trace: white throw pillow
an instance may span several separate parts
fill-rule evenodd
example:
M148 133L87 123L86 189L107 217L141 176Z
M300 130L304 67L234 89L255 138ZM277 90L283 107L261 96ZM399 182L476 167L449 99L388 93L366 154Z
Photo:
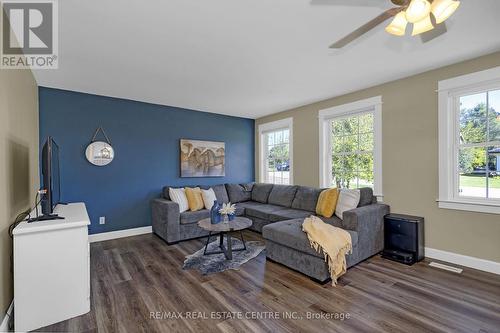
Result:
M202 188L202 196L205 208L209 210L211 209L214 203L217 199L214 190L211 188L207 190L203 190Z
M354 209L358 206L360 199L360 191L356 189L341 189L339 195L336 207L335 215L341 219L343 219L343 212Z
M187 199L184 188L169 188L169 193L170 199L174 202L176 202L179 206L180 213L187 211L189 207Z

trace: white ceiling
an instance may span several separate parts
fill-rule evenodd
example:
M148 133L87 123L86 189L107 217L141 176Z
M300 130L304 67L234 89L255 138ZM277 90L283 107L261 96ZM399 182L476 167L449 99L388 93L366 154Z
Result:
M332 50L327 47L333 42L392 6L389 0L153 0L146 1L115 0L59 0L59 70L39 70L35 74L39 85L116 97L250 118L255 118L346 93L492 52L500 49L500 0L463 0L460 9L447 21L448 33L426 44L410 36L399 38L386 34L383 25L342 50Z

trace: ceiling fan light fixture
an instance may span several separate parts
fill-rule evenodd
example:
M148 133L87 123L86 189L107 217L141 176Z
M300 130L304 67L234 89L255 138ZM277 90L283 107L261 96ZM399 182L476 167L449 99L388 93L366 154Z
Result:
M414 22L412 36L418 35L422 33L426 32L433 29L434 27L431 20L430 16L428 14L428 16L421 20L415 23Z
M448 0L434 0L431 6L431 10L436 20L437 25L438 24L443 22L453 14L459 6L460 5L460 1Z
M424 19L430 14L431 10L431 4L426 0L412 0L409 5L405 12L407 21L411 23L415 23L420 21Z
M404 12L399 12L395 17L391 23L385 28L386 32L393 35L399 36L403 36L405 33L408 22L407 21Z

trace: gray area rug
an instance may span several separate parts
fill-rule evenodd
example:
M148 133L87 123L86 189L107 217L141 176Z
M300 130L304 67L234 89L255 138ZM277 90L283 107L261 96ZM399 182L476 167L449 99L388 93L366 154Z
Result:
M205 247L204 247L193 254L186 256L184 263L183 269L198 269L203 275L221 272L230 269L238 270L241 265L254 258L260 254L265 249L265 245L261 242L257 241L246 241L246 251L237 251L232 253L233 259L228 261L223 254L203 255ZM220 250L219 246L219 239L208 244L208 252L216 251ZM232 241L232 247L237 249L243 247L241 240L233 238ZM224 246L226 246L226 239L224 239Z

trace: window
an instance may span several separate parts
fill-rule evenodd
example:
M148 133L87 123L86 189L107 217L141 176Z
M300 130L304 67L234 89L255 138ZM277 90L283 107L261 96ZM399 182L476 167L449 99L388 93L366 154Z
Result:
M329 186L333 186L341 188L348 188L373 187L373 113L369 112L356 115L336 118L330 120L330 128L332 164L330 182Z
M440 163L439 186L439 207L446 208L494 213L500 213L500 67L439 82L439 125Z
M369 187L373 188L375 195L382 197L381 124L381 97L376 97L319 111L320 141L320 184L324 187L354 188Z
M458 195L462 197L468 197L500 199L500 164L496 163L500 157L500 89L482 92L458 97L458 112L459 124L457 133L458 145L457 153L458 157Z
M260 181L265 183L282 184L293 184L293 179L292 175L293 170L292 163L293 146L292 142L293 138L292 133L293 121L291 117L278 121L259 125L260 144Z

